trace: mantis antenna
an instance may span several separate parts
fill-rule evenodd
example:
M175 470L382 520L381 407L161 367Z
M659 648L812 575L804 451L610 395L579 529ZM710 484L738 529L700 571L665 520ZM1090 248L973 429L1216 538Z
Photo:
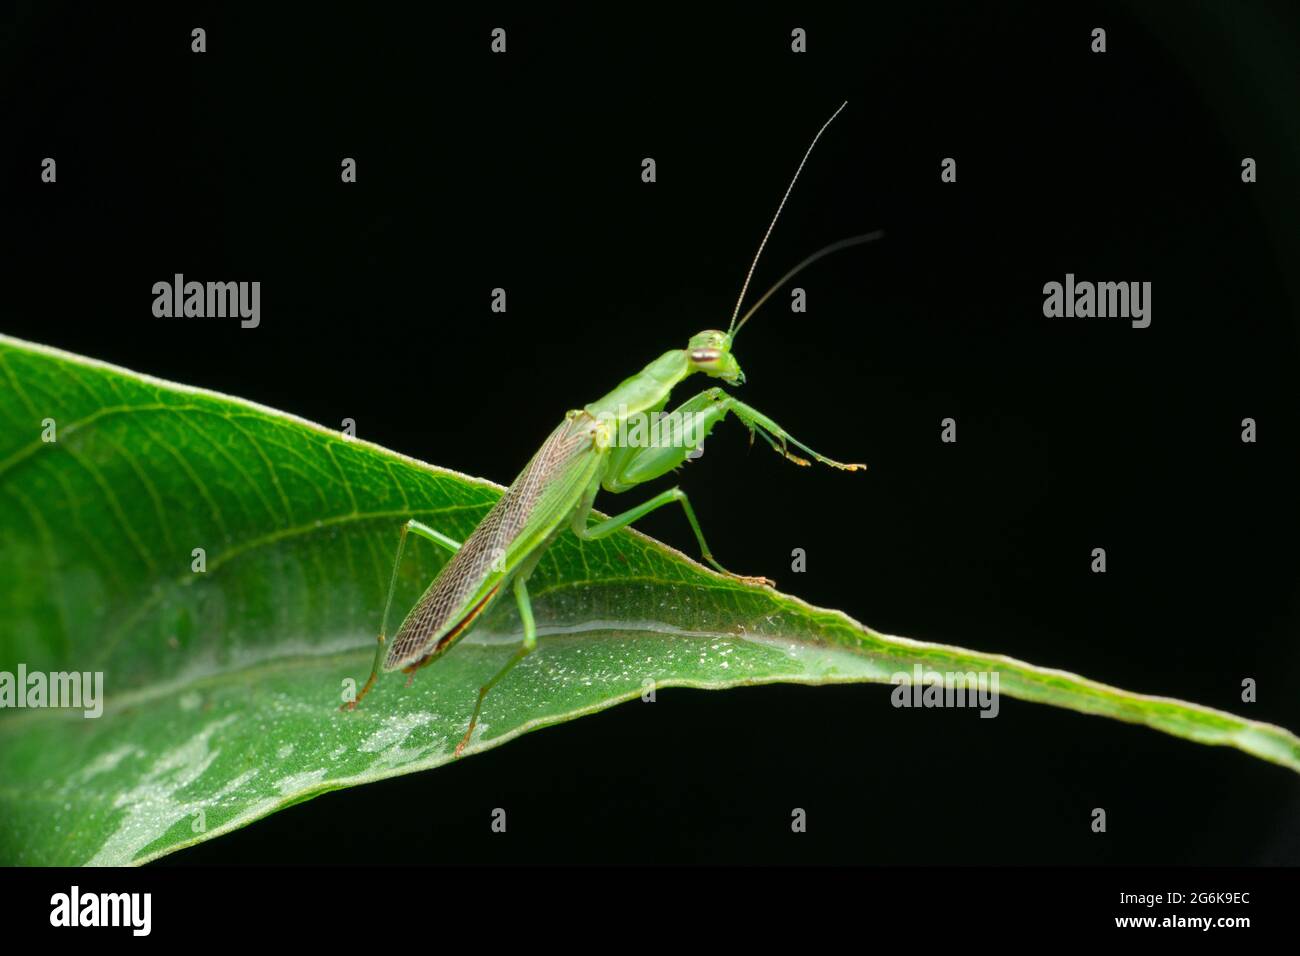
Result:
M837 241L813 253L792 268L761 296L758 300L745 314L736 325L734 330L731 334L733 339L745 323L768 299L791 279L805 268L820 259L835 252L881 238L884 234L883 230L876 230L871 232L857 235Z
M737 322L736 318L739 313L752 277L765 246L804 166L821 136L847 105L845 100L818 131L805 153L760 243L742 286L733 314L728 332L729 338L733 338L745 323L778 289L802 270L824 256L848 247L876 239L884 234L881 230L848 238L832 244L812 254L793 268L762 296L756 304Z

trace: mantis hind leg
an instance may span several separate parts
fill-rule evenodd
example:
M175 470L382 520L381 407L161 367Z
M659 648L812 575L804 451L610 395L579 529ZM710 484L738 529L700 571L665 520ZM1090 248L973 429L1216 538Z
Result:
M375 657L370 674L361 690L354 699L343 704L339 710L353 710L374 684L380 671L385 645L388 621L394 593L406 541L408 533L413 532L437 544L454 554L461 547L461 543L412 518L403 525L400 535L388 590Z
M484 699L493 687L525 657L536 648L537 641L536 628L526 584L526 575L521 574L515 578L513 586L524 630L523 643L500 670L479 689L478 697L466 732L455 750L455 756L459 758L470 741L481 711Z

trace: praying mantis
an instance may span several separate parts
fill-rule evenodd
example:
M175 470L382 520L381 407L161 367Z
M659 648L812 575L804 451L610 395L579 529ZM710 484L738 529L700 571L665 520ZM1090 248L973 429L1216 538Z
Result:
M371 673L360 692L339 709L352 711L373 686L380 673L400 670L410 675L440 658L468 633L475 621L509 590L515 595L524 633L519 649L480 689L466 732L454 752L458 758L470 741L488 692L537 646L537 632L526 582L543 554L568 525L580 540L591 541L609 536L658 508L677 503L682 508L705 560L723 574L746 583L771 586L769 579L736 574L723 567L714 557L685 492L677 485L618 515L589 523L593 503L600 489L617 495L667 474L695 455L712 428L730 413L784 457L805 467L813 460L844 471L864 470L866 465L842 463L823 456L794 438L771 418L714 385L663 416L673 389L697 372L730 386L741 386L746 378L732 350L736 337L750 317L790 279L823 256L879 238L881 231L852 236L818 250L791 269L737 321L748 287L766 243L816 143L848 103L843 103L814 135L762 239L744 281L727 331L706 330L692 336L685 347L667 351L599 400L569 412L506 491L463 543L411 518L402 526ZM386 642L389 616L407 537L414 532L450 552L451 556L408 614L390 644ZM654 441L629 441L628 422L648 419L668 425L653 430Z

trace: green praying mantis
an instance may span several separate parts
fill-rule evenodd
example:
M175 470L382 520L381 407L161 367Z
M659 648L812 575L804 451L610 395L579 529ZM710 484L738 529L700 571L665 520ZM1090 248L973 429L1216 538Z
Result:
M476 620L509 589L516 599L524 632L522 643L501 669L480 688L468 727L454 754L459 757L471 739L487 693L536 647L538 639L526 582L543 554L567 525L583 541L603 539L665 505L680 504L706 561L721 573L747 583L772 586L769 579L736 574L723 567L714 557L686 494L675 486L620 514L588 524L594 501L601 488L616 495L667 474L695 455L712 428L730 413L790 461L807 467L809 460L791 451L792 446L820 463L850 472L866 468L829 459L798 441L769 417L714 385L665 415L663 411L675 387L697 372L735 387L746 380L733 351L735 339L749 318L790 279L823 256L881 237L880 230L851 237L822 248L791 269L737 321L752 276L773 229L817 141L848 103L844 103L826 120L809 145L761 241L745 279L727 331L706 330L693 336L684 348L669 350L603 397L567 415L468 538L461 543L412 518L401 529L372 670L360 692L340 709L353 710L383 672L399 670L410 675L438 659L466 635ZM451 556L407 616L390 644L386 643L387 627L404 549L409 533L416 533L451 552ZM628 430L629 422L642 423L649 419L659 427Z

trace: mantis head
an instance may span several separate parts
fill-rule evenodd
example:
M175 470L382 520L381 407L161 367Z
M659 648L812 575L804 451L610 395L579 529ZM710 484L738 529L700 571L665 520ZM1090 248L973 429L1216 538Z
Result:
M703 372L709 376L719 378L729 385L739 385L744 383L745 377L737 361L730 351L732 336L728 333L717 330L706 330L697 334L690 339L686 350L687 358L692 370Z

